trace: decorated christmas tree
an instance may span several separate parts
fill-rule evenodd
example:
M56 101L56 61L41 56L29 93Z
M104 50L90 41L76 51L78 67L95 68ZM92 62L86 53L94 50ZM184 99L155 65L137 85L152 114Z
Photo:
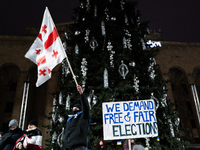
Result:
M66 49L67 55L78 83L84 89L84 93L88 100L90 105L91 122L88 135L91 141L92 149L96 144L98 140L103 139L102 102L112 102L136 100L154 99L156 106L156 112L158 132L158 137L143 139L147 142L143 144L151 149L174 149L181 150L186 143L184 137L180 136L180 129L177 122L177 112L174 108L174 106L170 101L166 99L166 95L167 91L165 87L166 81L162 79L159 66L156 62L155 57L158 53L161 47L160 43L153 44L145 37L149 34L148 27L148 22L140 22L140 12L137 8L137 1L111 0L80 0L80 5L74 9L74 23L67 27L68 29L65 34L66 38L63 44ZM58 90L55 94L52 114L49 118L52 124L48 127L51 138L47 140L48 149L59 149L62 144L62 134L67 118L68 114L71 114L71 108L75 103L79 102L79 96L72 74L66 61L64 61L62 67L60 75L60 82ZM120 149L117 145L115 141L106 141L109 150Z

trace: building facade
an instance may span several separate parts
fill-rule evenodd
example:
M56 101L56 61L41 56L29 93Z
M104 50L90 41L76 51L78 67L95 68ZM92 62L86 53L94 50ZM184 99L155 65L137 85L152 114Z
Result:
M56 91L57 87L60 64L52 70L52 78L42 85L36 88L35 84L37 79L37 66L32 62L26 58L24 56L34 41L40 29L34 29L28 28L25 36L0 36L0 110L0 131L8 132L8 122L12 119L16 119L20 121L21 108L26 106L22 105L23 99L27 99L26 111L24 121L24 129L26 129L28 120L34 119L37 121L43 135L43 147L45 144L45 139L49 137L46 129L42 125L49 125L50 121L43 116L48 115L52 110L53 98L52 93ZM149 36L150 40L160 41L162 46L160 53L156 57L156 61L160 66L163 78L170 81L166 86L168 90L167 98L176 103L176 107L180 110L179 119L180 117L180 126L188 129L187 136L191 136L190 142L193 144L200 144L200 108L198 96L200 93L200 62L198 58L200 55L200 43L173 42L165 41L161 41L160 33L154 33ZM57 24L56 26L62 39L68 23L64 23L62 24ZM27 91L23 90L26 84L30 83ZM26 93L26 98L24 95Z
M199 139L200 131L200 117L199 119L200 112L200 108L198 95L200 95L200 89L199 85L200 75L200 69L199 65L200 63L198 57L200 50L200 43L192 43L170 42L162 41L162 49L160 53L156 57L157 62L160 66L163 78L170 81L167 85L168 92L168 96L167 98L174 102L179 110L180 126L188 129L187 136L191 136L190 143L195 144L200 143L200 137Z

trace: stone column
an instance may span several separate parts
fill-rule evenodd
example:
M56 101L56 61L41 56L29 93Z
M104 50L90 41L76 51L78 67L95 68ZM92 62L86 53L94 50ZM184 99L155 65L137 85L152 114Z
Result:
M189 85L194 84L195 84L195 80L192 73L190 73L186 74L186 75L188 82Z
M18 120L19 123L21 108L22 99L24 86L24 81L27 81L28 72L22 71L20 73L20 77L19 77L16 89L15 97L13 107L12 115L11 119L15 119Z

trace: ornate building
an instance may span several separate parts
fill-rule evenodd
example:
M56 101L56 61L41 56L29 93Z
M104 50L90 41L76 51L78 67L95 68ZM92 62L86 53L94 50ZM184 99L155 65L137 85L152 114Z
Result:
M43 116L48 114L52 111L53 97L51 94L57 90L57 85L60 65L54 68L51 79L39 87L36 88L35 84L37 79L36 73L37 69L34 63L24 57L25 54L29 49L36 37L40 29L28 28L25 36L0 36L0 110L0 131L8 132L8 123L11 119L15 119L19 120L19 123L24 124L24 128L26 130L27 122L32 119L36 119L43 135L43 144L44 146L44 141L48 135L43 125L47 125L51 122ZM187 136L191 136L190 142L193 144L200 144L200 108L198 96L200 93L200 62L198 58L200 55L200 43L173 42L165 41L161 41L161 35L160 33L152 33L149 38L149 39L161 42L162 48L160 52L156 57L156 61L160 66L163 78L170 81L167 85L168 93L167 98L176 103L180 111L179 117L180 119L180 126L188 129ZM62 24L57 24L56 26L61 38L64 36L64 32L68 23L64 23ZM27 111L21 112L21 107L26 108ZM27 103L22 103L27 97ZM26 91L23 87L27 87Z
M161 52L157 55L156 60L160 66L163 78L170 81L167 85L168 93L168 99L169 99L176 103L179 110L180 126L188 129L187 136L192 136L190 141L192 144L196 143L200 143L200 108L198 95L200 95L200 69L199 65L200 63L198 59L198 55L200 51L200 43L192 43L170 42L162 41L162 48Z

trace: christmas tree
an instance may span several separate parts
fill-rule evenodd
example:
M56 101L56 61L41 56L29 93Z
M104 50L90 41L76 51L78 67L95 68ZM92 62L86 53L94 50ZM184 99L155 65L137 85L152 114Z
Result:
M80 0L80 6L74 9L74 23L67 27L68 29L65 34L66 38L64 44L71 65L77 81L82 87L90 105L91 123L89 130L89 137L91 141L92 149L96 144L98 140L103 139L102 106L102 102L111 102L135 100L154 99L157 106L156 114L159 138L147 138L145 144L151 149L182 149L186 142L184 137L180 136L180 128L177 123L177 111L173 109L173 105L166 97L167 90L165 89L166 81L162 79L159 67L156 63L155 58L160 49L159 45L156 47L151 44L146 37L149 33L148 28L148 22L144 22L140 23L140 12L137 8L137 1L111 0ZM54 93L55 96L52 115L48 118L51 119L51 125L48 127L52 138L47 140L48 149L59 149L62 144L62 134L68 114L71 114L71 108L75 103L79 102L79 95L76 89L72 74L66 61L63 62L60 79L60 85L57 93ZM106 141L109 150L120 149L114 141Z

